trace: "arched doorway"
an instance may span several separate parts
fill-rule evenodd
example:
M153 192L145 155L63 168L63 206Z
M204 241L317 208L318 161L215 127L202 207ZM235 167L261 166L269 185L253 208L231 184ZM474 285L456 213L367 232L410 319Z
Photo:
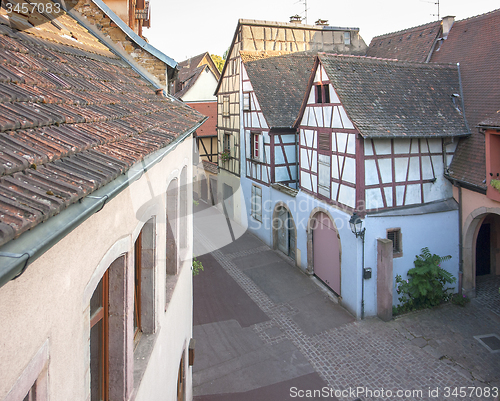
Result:
M469 296L476 296L478 291L482 285L486 285L500 273L500 258L497 257L496 250L500 248L500 209L494 209L480 208L471 213L467 218L464 227L463 254L463 278L462 287Z
M341 295L341 255L340 238L334 223L330 217L325 212L319 211L314 216L312 220L311 230L312 240L313 273L339 296Z
M296 260L296 227L291 213L284 203L279 202L275 207L273 219L273 241L274 249L277 249L294 260Z

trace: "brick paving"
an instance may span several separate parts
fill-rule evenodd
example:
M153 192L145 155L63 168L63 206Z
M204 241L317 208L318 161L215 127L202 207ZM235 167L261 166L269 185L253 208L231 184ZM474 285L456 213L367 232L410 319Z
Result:
M492 311L500 317L500 275L495 277L489 276L480 276L476 278L476 302Z
M440 308L406 315L387 323L375 318L368 318L362 321L357 321L312 335L307 335L292 318L298 311L289 303L276 303L249 278L234 262L236 258L271 250L263 244L257 248L234 252L231 246L210 253L232 278L271 320L252 325L252 330L258 335L264 344L274 345L287 340L293 343L329 387L338 391L364 387L373 394L360 394L361 400L386 400L393 399L416 400L491 400L493 397L445 397L445 390L473 386L482 388L500 384L500 354L490 354L473 336L489 330L500 334L499 322L477 301L464 308L448 304ZM195 228L195 239L207 249L214 249L208 238ZM395 395L398 390L410 391L401 399ZM338 400L353 400L352 393L346 398L339 393ZM387 391L392 391L393 397L387 397Z

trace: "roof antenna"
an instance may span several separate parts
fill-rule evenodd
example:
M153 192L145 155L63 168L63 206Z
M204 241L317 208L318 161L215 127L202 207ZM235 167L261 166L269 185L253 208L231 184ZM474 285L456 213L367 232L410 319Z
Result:
M425 1L421 0L421 1L437 5L437 14L431 14L429 15L436 16L438 21L440 20L440 0L436 0L436 2L432 1Z
M308 8L307 5L307 0L300 0L293 4L303 3L304 5L304 13L305 17L302 19L305 20L306 25L308 24L307 15Z

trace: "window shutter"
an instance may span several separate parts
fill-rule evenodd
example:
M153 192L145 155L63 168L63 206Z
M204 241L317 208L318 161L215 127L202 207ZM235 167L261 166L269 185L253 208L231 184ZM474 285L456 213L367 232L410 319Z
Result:
M331 149L331 144L330 133L326 132L318 132L318 150L323 151L330 151Z

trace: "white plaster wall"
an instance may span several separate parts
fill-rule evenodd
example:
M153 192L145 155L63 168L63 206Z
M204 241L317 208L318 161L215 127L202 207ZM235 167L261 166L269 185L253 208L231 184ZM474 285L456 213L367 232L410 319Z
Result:
M115 198L108 202L102 210L92 216L34 262L19 279L10 282L0 289L0 320L5 323L0 326L0 360L7 363L0 364L0 399L3 399L36 352L47 339L49 340L49 392L51 401L86 400L89 393L88 371L89 367L89 299L107 265L127 251L131 253L135 239L143 225L153 214L157 217L157 248L156 281L158 297L157 308L159 337L150 361L151 365L145 377L145 382L150 383L149 371L155 372L169 388L175 387L182 343L188 341L191 336L192 303L188 301L192 292L190 268L183 268L167 313L164 313L165 295L165 229L162 225L165 221L165 192L170 179L179 177L183 166L188 165L188 180L192 177L191 164L188 159L192 153L192 141L189 139L180 144L159 163ZM148 394L148 401L173 399L158 391ZM188 248L185 254L192 255L192 228L188 223ZM173 357L160 360L163 354Z
M217 97L214 95L217 85L218 81L210 70L207 67L201 74L195 83L187 92L182 98L183 102L196 101L216 101Z
M451 255L452 259L441 264L442 267L454 275L458 279L459 258L458 253L458 210L453 211L412 216L377 217L377 215L367 216L365 220L366 233L365 252L365 266L372 268L373 275L371 279L365 281L365 316L376 315L377 245L377 238L387 238L387 229L396 228L401 228L403 256L393 259L393 281L395 286L395 276L399 274L403 279L407 278L406 272L414 266L415 257L420 254L423 247L428 247L431 252L440 256ZM394 288L393 295L393 302L395 306L398 302L398 296ZM457 282L450 286L457 287Z

